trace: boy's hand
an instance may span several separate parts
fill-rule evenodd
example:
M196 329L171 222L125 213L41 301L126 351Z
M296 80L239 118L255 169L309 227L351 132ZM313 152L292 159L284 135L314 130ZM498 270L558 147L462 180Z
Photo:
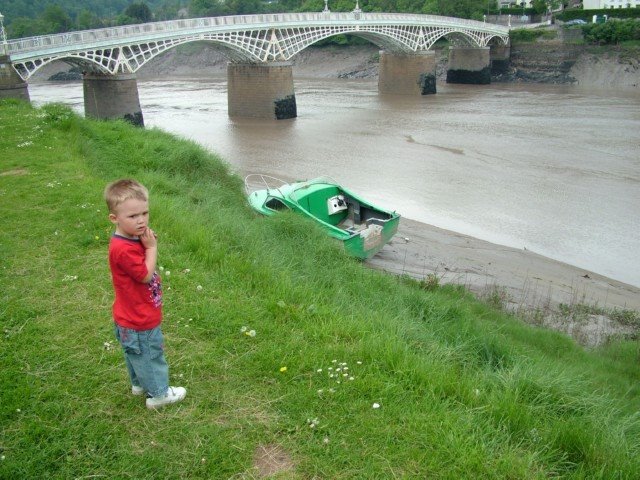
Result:
M155 232L151 229L148 226L140 237L139 237L142 244L145 249L145 265L147 269L147 276L143 279L143 283L149 283L153 277L155 271L157 258L157 241Z
M142 235L139 237L141 242L145 249L157 247L157 237L154 231L148 227L147 227Z

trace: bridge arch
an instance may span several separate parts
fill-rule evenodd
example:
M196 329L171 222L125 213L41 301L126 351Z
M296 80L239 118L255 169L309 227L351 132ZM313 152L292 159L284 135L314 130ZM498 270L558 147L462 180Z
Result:
M362 38L389 52L408 54L431 49L437 40L448 37L456 42L471 46L484 46L491 39L503 40L496 36L489 39L480 38L467 32L451 29L447 31L425 32L420 29L409 34L397 31L373 32L345 28L338 32L333 31L315 32L311 35L304 32L281 32L274 29L249 32L243 32L242 41L235 38L205 38L199 36L182 37L127 45L104 49L95 49L36 58L17 65L19 74L24 78L28 78L45 65L54 61L61 61L76 66L80 66L91 72L111 75L119 73L135 73L143 66L161 54L180 45L197 42L213 43L221 47L220 52L232 62L255 63L263 63L271 61L288 61L303 50L320 41L342 34L348 34ZM284 42L284 35L288 35L288 40Z
M360 36L389 51L400 53L408 53L429 50L438 39L444 36L451 36L471 45L484 47L496 37L506 45L509 41L508 28L469 20L425 15L373 13L321 13L250 15L189 19L110 28L14 40L8 43L8 50L14 67L23 80L27 80L40 67L54 60L63 60L69 63L79 63L95 71L113 75L120 73L134 73L143 65L161 53L180 44L196 41L210 41L223 46L223 53L233 62L260 63L288 61L305 48L323 39L340 34L350 34Z
M162 53L179 45L201 41L213 43L222 47L221 51L231 62L252 63L261 63L293 60L294 56L315 43L342 34L357 36L391 52L408 54L431 49L437 40L444 37L452 37L467 45L483 47L493 38L506 44L509 40L499 36L490 37L475 34L467 30L451 28L443 28L428 30L416 27L411 29L395 28L387 28L382 31L370 31L352 27L333 28L264 29L241 32L237 35L232 36L202 35L176 38L127 46L121 49L123 58L112 65L121 65L120 71L135 72L144 65Z
M105 74L112 74L108 66L113 62L108 51L104 56L101 51L87 53L73 53L42 57L27 61L15 67L23 78L28 78L32 76L43 67L56 61L60 61L70 65L79 67L86 71L98 72Z
M85 113L96 118L133 118L134 124L143 124L139 103L135 72L159 55L179 45L199 41L215 43L231 62L227 72L229 115L269 118L292 118L297 116L293 84L291 59L304 49L324 39L341 34L359 36L383 49L386 65L385 82L394 88L378 90L387 93L411 93L418 84L421 95L435 93L435 64L432 46L443 36L468 47L450 48L449 67L452 62L452 53L466 52L466 58L478 56L478 60L457 62L457 71L476 73L479 62L483 73L488 68L489 42L509 43L509 29L502 26L462 19L424 15L376 13L322 13L248 15L190 19L133 25L12 40L4 45L13 68L22 81L11 80L25 91L27 78L54 59L80 66L87 73L84 77ZM404 91L403 83L411 87Z

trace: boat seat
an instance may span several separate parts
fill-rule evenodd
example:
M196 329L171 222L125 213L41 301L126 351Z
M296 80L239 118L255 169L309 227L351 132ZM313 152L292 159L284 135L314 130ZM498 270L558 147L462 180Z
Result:
M353 219L349 217L347 217L337 225L337 227L348 232L353 233L357 233L366 228L366 225L362 224L354 224Z
M369 226L373 224L383 226L386 222L387 221L382 219L376 218L370 218L366 220L366 225Z

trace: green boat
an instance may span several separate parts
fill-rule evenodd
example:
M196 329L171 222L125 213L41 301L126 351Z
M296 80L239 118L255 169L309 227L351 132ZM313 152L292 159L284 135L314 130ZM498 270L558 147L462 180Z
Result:
M263 215L273 215L280 211L289 210L305 215L320 224L330 236L342 241L348 254L363 259L373 256L390 240L397 231L400 219L399 213L385 210L374 205L341 186L328 177L321 177L306 181L288 183L277 178L259 174L252 174L245 177L245 187L251 207Z

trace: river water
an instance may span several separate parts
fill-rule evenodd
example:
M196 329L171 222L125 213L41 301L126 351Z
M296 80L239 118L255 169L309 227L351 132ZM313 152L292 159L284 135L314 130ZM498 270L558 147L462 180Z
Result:
M381 206L396 210L405 217L500 244L522 248L640 287L640 92L587 89L572 86L495 84L488 86L438 85L438 94L424 97L378 95L376 80L294 79L299 118L284 121L228 119L225 77L205 80L189 79L137 82L146 127L160 128L194 140L222 156L238 174L263 173L288 180L327 175ZM83 112L82 83L32 83L29 88L34 104L57 100Z

